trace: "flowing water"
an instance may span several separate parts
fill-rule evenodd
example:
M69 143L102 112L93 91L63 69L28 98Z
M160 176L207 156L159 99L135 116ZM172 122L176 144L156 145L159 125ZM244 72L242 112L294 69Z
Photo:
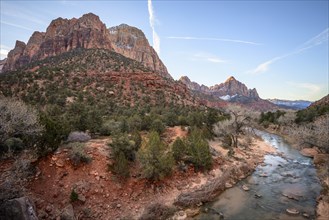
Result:
M214 202L205 204L202 210L206 210L194 219L206 220L213 219L220 219L219 213L223 214L225 220L270 220L279 219L283 220L314 219L315 215L316 199L320 192L321 188L312 159L302 156L299 152L293 148L279 136L259 131L259 135L268 143L277 149L278 152L282 152L282 156L265 155L265 164L258 166L252 175L241 181L232 188L228 189L216 198ZM285 211L292 208L299 210L299 214L292 215ZM248 186L250 190L245 192L242 188L243 185ZM308 218L302 215L308 215Z

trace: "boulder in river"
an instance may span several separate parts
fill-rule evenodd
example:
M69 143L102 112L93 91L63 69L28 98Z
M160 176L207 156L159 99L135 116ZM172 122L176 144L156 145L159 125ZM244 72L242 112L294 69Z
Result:
M262 177L268 177L268 174L264 173L260 173L259 176Z
M246 185L242 185L242 189L245 191L249 191L250 190L248 186Z
M262 195L257 193L253 196L256 198L261 198L262 196Z

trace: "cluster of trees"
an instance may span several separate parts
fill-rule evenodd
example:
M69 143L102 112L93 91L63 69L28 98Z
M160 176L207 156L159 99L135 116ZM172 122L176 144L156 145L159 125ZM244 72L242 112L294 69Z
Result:
M211 168L212 164L212 157L210 152L210 148L205 136L203 134L199 129L193 128L187 138L183 139L177 138L172 146L173 157L177 163L182 163L180 162L192 164L196 170L206 170Z
M258 122L266 128L271 124L277 125L276 126L277 131L281 133L287 137L292 143L296 144L299 148L316 146L317 147L324 152L329 152L329 146L328 148L329 140L328 132L329 128L329 108L326 104L321 106L313 106L306 109L300 110L296 112L294 111L286 111L266 112L261 114Z
M280 117L285 115L286 113L287 112L283 111L278 110L274 112L269 111L264 113L265 112L261 112L261 114L259 120L259 124L261 124L265 127L268 127L270 123L277 124L279 123L279 119Z
M202 133L199 128L193 128L187 138L182 139L180 138L176 139L172 145L167 145L161 138L158 132L153 130L148 135L142 142L142 140L138 132L130 135L124 133L117 134L113 136L112 141L109 145L112 149L112 157L115 162L109 166L110 170L122 178L126 178L130 176L130 166L136 162L140 163L143 176L148 179L154 181L160 180L166 176L171 174L175 164L192 164L196 170L206 170L211 168L212 164L212 158L209 145Z
M66 108L62 108L57 105L47 105L38 111L30 106L21 101L7 98L0 98L0 107L1 111L0 116L0 148L3 153L14 152L29 148L36 150L41 157L57 149L58 146L65 141L70 133L74 131L87 131L92 134L110 135L114 137L111 145L113 149L114 158L120 158L120 164L116 163L117 167L113 168L115 172L122 173L123 167L127 167L130 162L134 162L137 157L137 153L142 145L142 140L140 136L140 131L144 131L151 132L153 136L155 131L159 136L164 131L166 126L174 126L179 125L193 127L199 131L203 139L213 137L212 124L225 117L219 110L179 106L171 108L167 108L147 106L136 108L119 109L111 110L112 114L108 114L100 109L94 108L81 102L76 102L72 103ZM193 144L204 146L207 141L198 142L187 139L184 143L190 150L185 152L188 157L195 158L198 156L197 148ZM197 159L189 160L188 161L201 168L209 166L204 166ZM155 142L159 139L150 137L151 143ZM144 157L140 155L141 161L145 161ZM191 137L196 136L193 131ZM144 146L149 146L145 142ZM201 136L194 139L201 138ZM148 144L151 146L155 144Z
M317 106L312 106L302 110L297 111L296 116L295 122L298 124L305 123L313 122L315 119L321 116L329 113L329 105L319 105Z

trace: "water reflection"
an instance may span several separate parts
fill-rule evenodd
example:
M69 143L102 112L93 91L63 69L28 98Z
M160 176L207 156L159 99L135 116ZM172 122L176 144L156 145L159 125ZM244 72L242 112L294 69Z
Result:
M315 216L316 199L319 194L321 187L318 179L316 175L316 171L313 165L312 160L301 155L298 151L294 149L279 136L259 131L258 132L265 141L279 150L277 151L283 153L284 157L269 155L265 155L265 165L257 167L254 173L244 180L240 182L234 187L225 191L213 202L204 206L222 213L226 219L239 220L256 219L273 220L271 219L293 220L306 219L301 215L306 212L312 220ZM195 218L204 220L213 219L219 219L218 214L203 213ZM286 211L287 208L296 208L301 213L295 216L289 215ZM248 185L250 189L248 192L241 189L244 184Z

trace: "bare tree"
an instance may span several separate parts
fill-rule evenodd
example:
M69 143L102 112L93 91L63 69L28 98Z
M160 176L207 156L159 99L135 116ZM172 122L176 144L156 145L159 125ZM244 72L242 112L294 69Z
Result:
M236 148L238 147L238 140L240 135L244 133L244 129L251 120L251 118L249 115L247 110L239 106L230 106L227 110L227 111L230 115L230 119L216 123L214 126L214 133L218 136L223 138L224 142L225 142L229 145Z
M325 116L318 117L314 122L305 124L298 125L294 124L293 126L288 127L287 132L290 137L296 140L299 146L302 147L310 147L315 146L322 150L329 153L329 115L323 115Z
M39 118L37 112L33 109L29 107L23 102L7 98L0 98L0 143L2 143L8 139L14 137L22 138L23 137L30 137L38 135L42 132L42 127L39 123Z
M296 117L296 111L290 110L286 110L284 115L281 115L277 120L278 124L281 125L285 126L289 125L294 124Z

